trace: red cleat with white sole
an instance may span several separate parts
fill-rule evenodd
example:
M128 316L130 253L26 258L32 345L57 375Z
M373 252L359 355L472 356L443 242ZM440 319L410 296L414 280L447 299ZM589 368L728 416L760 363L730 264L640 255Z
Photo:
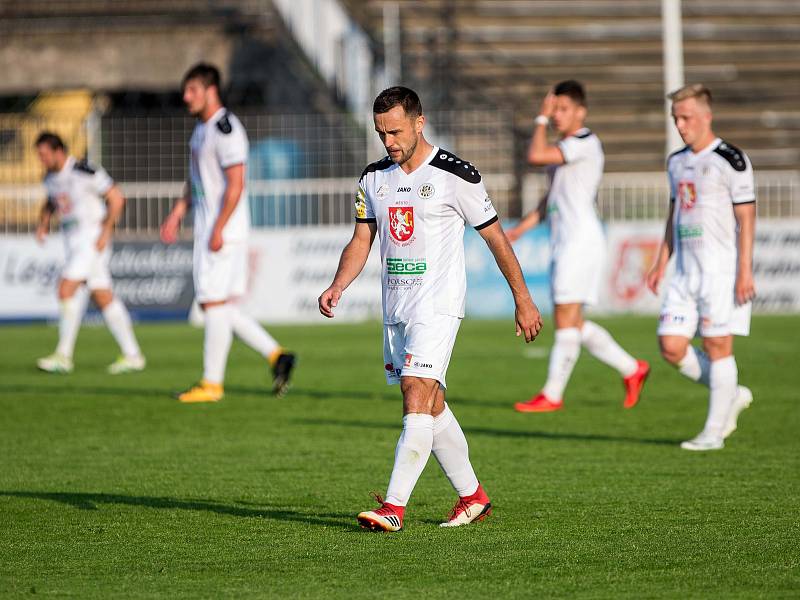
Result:
M383 498L377 494L373 494L374 498L382 506L378 509L373 511L365 511L358 514L357 519L362 528L369 529L373 531L394 532L401 530L403 525L404 507L394 505L384 502Z
M650 365L645 361L641 360L637 360L637 369L631 376L623 378L623 383L626 390L626 397L624 403L624 408L628 409L634 407L638 402L640 398L640 394L646 380L650 372Z
M557 401L551 400L541 392L533 398L525 402L519 402L514 405L515 410L519 412L551 412L561 410L563 406L563 402L561 400Z
M469 524L477 521L481 521L491 514L492 506L489 498L479 483L478 489L472 495L465 497L461 497L453 508L447 521L440 524L440 527L456 527Z

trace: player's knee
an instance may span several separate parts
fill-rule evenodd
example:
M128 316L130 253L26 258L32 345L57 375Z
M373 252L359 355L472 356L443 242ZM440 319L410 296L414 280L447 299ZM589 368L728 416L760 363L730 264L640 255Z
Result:
M685 355L687 347L687 343L682 341L678 341L670 339L660 338L659 343L660 351L663 358L668 362L674 365L678 365Z
M401 377L401 391L403 395L405 413L414 413L431 414L436 397L436 389L428 385L422 379L415 377Z

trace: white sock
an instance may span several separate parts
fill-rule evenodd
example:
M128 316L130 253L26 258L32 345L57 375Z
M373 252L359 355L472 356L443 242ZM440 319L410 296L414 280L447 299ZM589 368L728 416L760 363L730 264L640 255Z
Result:
M615 369L624 377L628 377L634 374L638 367L638 362L617 343L606 329L591 321L585 321L581 333L581 340L584 347L596 358Z
M468 444L463 432L457 420L447 404L445 402L445 410L433 420L433 437L432 452L450 482L460 497L469 496L477 491L479 483L469 459Z
M404 427L398 442L396 449L394 465L386 495L386 502L398 506L406 506L414 487L426 464L432 450L434 418L430 415L417 413L410 413L403 417Z
M691 380L702 384L708 386L710 385L709 380L710 362L708 356L701 350L693 346L689 345L686 354L678 364L679 372Z
M60 301L59 337L56 352L68 358L72 358L77 337L86 305L85 303L75 296Z
M123 355L127 357L137 357L141 355L141 351L134 334L130 316L124 304L119 299L115 298L103 309L102 313L108 327L119 346Z
M709 411L704 428L704 432L719 436L724 428L729 410L736 396L738 388L738 371L734 356L730 356L711 362L709 371L710 391Z
M580 353L581 334L579 328L563 328L556 330L554 344L551 350L547 380L542 390L549 399L556 401L562 401L563 393L572 371Z
M230 307L226 304L211 306L205 310L204 362L204 373L203 378L207 381L219 384L223 384L228 354L233 338L230 315Z
M274 351L279 348L279 344L269 334L256 320L243 312L237 306L231 306L231 322L233 333L247 345L266 358L269 358Z

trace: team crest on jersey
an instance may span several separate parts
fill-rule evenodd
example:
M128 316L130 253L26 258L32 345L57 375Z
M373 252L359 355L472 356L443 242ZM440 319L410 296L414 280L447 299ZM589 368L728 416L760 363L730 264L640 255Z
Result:
M422 199L428 199L432 197L435 193L435 189L433 185L429 183L425 183L419 187L417 191L418 196Z
M406 242L413 236L414 228L414 220L413 207L396 207L389 207L389 226L391 235L397 242Z
M690 210L696 205L697 197L696 188L694 182L680 181L678 188L678 198L681 204L681 208L685 210Z

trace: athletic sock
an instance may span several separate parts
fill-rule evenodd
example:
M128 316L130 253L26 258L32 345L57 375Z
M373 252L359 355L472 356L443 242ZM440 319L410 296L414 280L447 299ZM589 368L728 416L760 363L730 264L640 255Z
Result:
M236 306L230 306L231 322L233 333L247 345L264 357L269 359L274 352L280 348L278 343L269 334L255 319L243 312Z
M738 385L738 372L736 362L733 356L710 362L709 376L710 390L709 412L704 428L704 432L717 436L721 436L729 411L737 393Z
M450 482L460 497L465 497L474 494L477 490L479 483L469 459L468 444L464 434L455 416L445 402L444 411L433 420L433 435L432 452Z
M211 306L205 310L204 364L204 380L218 384L223 384L228 354L233 338L230 315L230 307L226 304Z
M60 301L59 337L56 352L68 358L72 358L77 337L81 323L85 307L85 303L74 296Z
M397 506L406 506L412 491L427 462L432 450L434 418L430 415L417 413L412 413L404 416L403 421L404 426L396 448L394 467L390 478L385 501L390 504Z
M562 401L563 393L572 371L580 353L581 334L579 328L563 328L556 330L554 343L550 355L547 381L541 391L552 401Z
M637 371L638 365L637 361L618 344L606 329L591 321L585 321L581 330L581 341L584 347L595 357L616 370L624 377L629 377Z
M709 380L710 362L708 356L701 350L689 344L686 354L678 364L679 372L691 380L709 387Z
M130 316L124 304L119 299L115 298L102 310L103 316L110 331L117 342L123 355L127 357L137 357L141 355L140 348L135 337Z

